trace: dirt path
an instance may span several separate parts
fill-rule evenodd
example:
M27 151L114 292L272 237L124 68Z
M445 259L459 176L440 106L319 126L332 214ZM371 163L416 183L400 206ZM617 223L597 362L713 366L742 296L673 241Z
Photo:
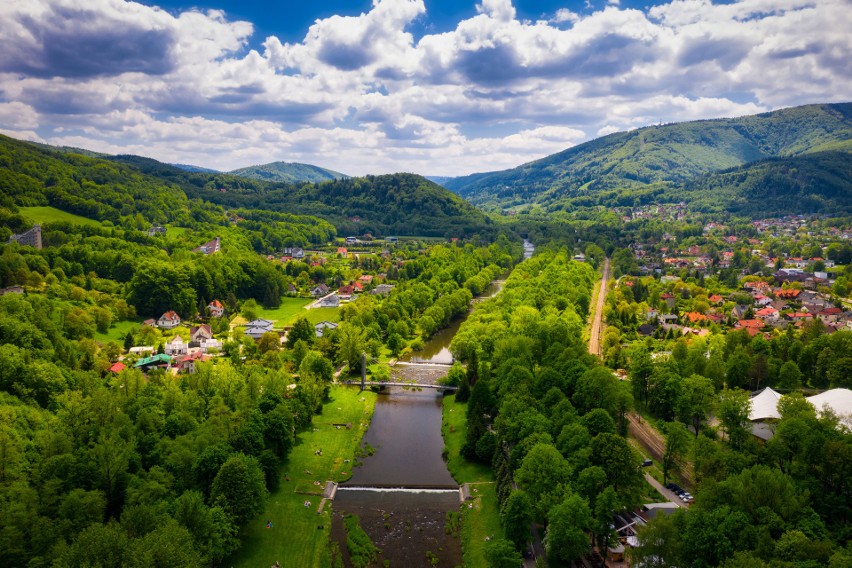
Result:
M592 324L589 342L589 351L591 354L601 356L601 340L603 328L602 320L603 314L603 308L605 303L607 288L607 283L610 277L610 261L607 257L604 264L602 276L592 319Z

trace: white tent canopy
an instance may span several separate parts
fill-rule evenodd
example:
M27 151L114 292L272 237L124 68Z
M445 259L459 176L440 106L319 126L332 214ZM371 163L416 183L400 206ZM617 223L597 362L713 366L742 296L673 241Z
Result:
M749 418L752 421L772 419L780 419L781 417L777 409L777 403L781 396L779 393L768 387L750 399L751 406Z
M852 390L841 388L836 388L811 397L806 397L806 400L812 404L819 413L826 407L830 408L838 417L841 423L852 429Z

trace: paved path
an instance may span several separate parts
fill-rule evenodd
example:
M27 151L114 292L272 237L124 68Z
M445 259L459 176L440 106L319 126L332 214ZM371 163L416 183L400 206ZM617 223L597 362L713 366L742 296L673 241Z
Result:
M671 502L673 502L682 508L687 508L687 505L675 494L671 491L660 484L654 477L645 472L644 476L647 482L657 490L662 495Z
M589 351L591 354L601 356L601 341L603 328L602 319L607 290L607 285L610 275L610 261L607 257L604 264L603 271L592 321L592 325L589 342Z

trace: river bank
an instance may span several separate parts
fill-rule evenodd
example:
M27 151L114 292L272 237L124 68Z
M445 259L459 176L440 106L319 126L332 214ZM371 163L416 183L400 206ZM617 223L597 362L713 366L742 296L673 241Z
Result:
M356 451L371 421L378 395L370 391L361 392L355 387L334 386L330 392L330 401L323 405L323 413L314 417L312 430L298 434L296 444L283 467L280 488L269 496L265 511L244 529L243 546L222 565L227 566L253 568L273 565L277 560L285 567L307 567L330 566L329 540L331 533L331 508L327 504L321 514L317 513L326 481L343 482L352 475ZM272 528L266 528L267 521L272 521ZM340 425L352 424L349 429Z

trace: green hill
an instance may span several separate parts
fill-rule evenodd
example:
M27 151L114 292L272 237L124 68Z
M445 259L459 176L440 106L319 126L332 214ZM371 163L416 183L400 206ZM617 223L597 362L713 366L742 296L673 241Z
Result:
M699 121L643 128L609 135L510 170L478 174L446 180L443 185L476 204L508 207L529 203L552 205L578 199L593 199L601 192L645 192L660 187L683 187L687 182L708 174L771 158L802 156L823 151L852 152L852 103L796 107L748 117ZM731 182L736 178L729 176L722 178Z
M187 194L231 208L243 208L316 215L332 222L340 234L407 235L444 237L491 233L491 220L473 206L444 188L418 175L402 173L358 178L349 178L321 183L303 183L298 185L270 184L256 181L250 186L243 183L253 181L236 177L237 184L223 176L216 176L214 186L195 187L188 189Z
M266 181L290 183L309 182L316 183L350 177L344 174L309 164L283 162L279 161L267 164L252 166L231 171L231 175Z
M130 227L146 228L151 223L190 227L199 223L220 223L225 218L223 209L261 210L290 216L265 219L280 225L279 229L267 229L261 241L272 247L280 239L266 233L288 234L286 228L295 225L310 239L328 232L324 226L315 230L316 220L296 219L295 215L320 217L336 226L338 233L354 234L435 236L442 237L491 233L494 229L485 215L451 192L419 176L404 174L339 179L318 183L303 182L299 184L274 183L227 174L190 171L148 158L130 155L110 156L106 159L80 155L65 149L54 150L0 135L0 206L12 210L22 207L50 207L92 219ZM8 228L17 230L23 221L17 219Z

